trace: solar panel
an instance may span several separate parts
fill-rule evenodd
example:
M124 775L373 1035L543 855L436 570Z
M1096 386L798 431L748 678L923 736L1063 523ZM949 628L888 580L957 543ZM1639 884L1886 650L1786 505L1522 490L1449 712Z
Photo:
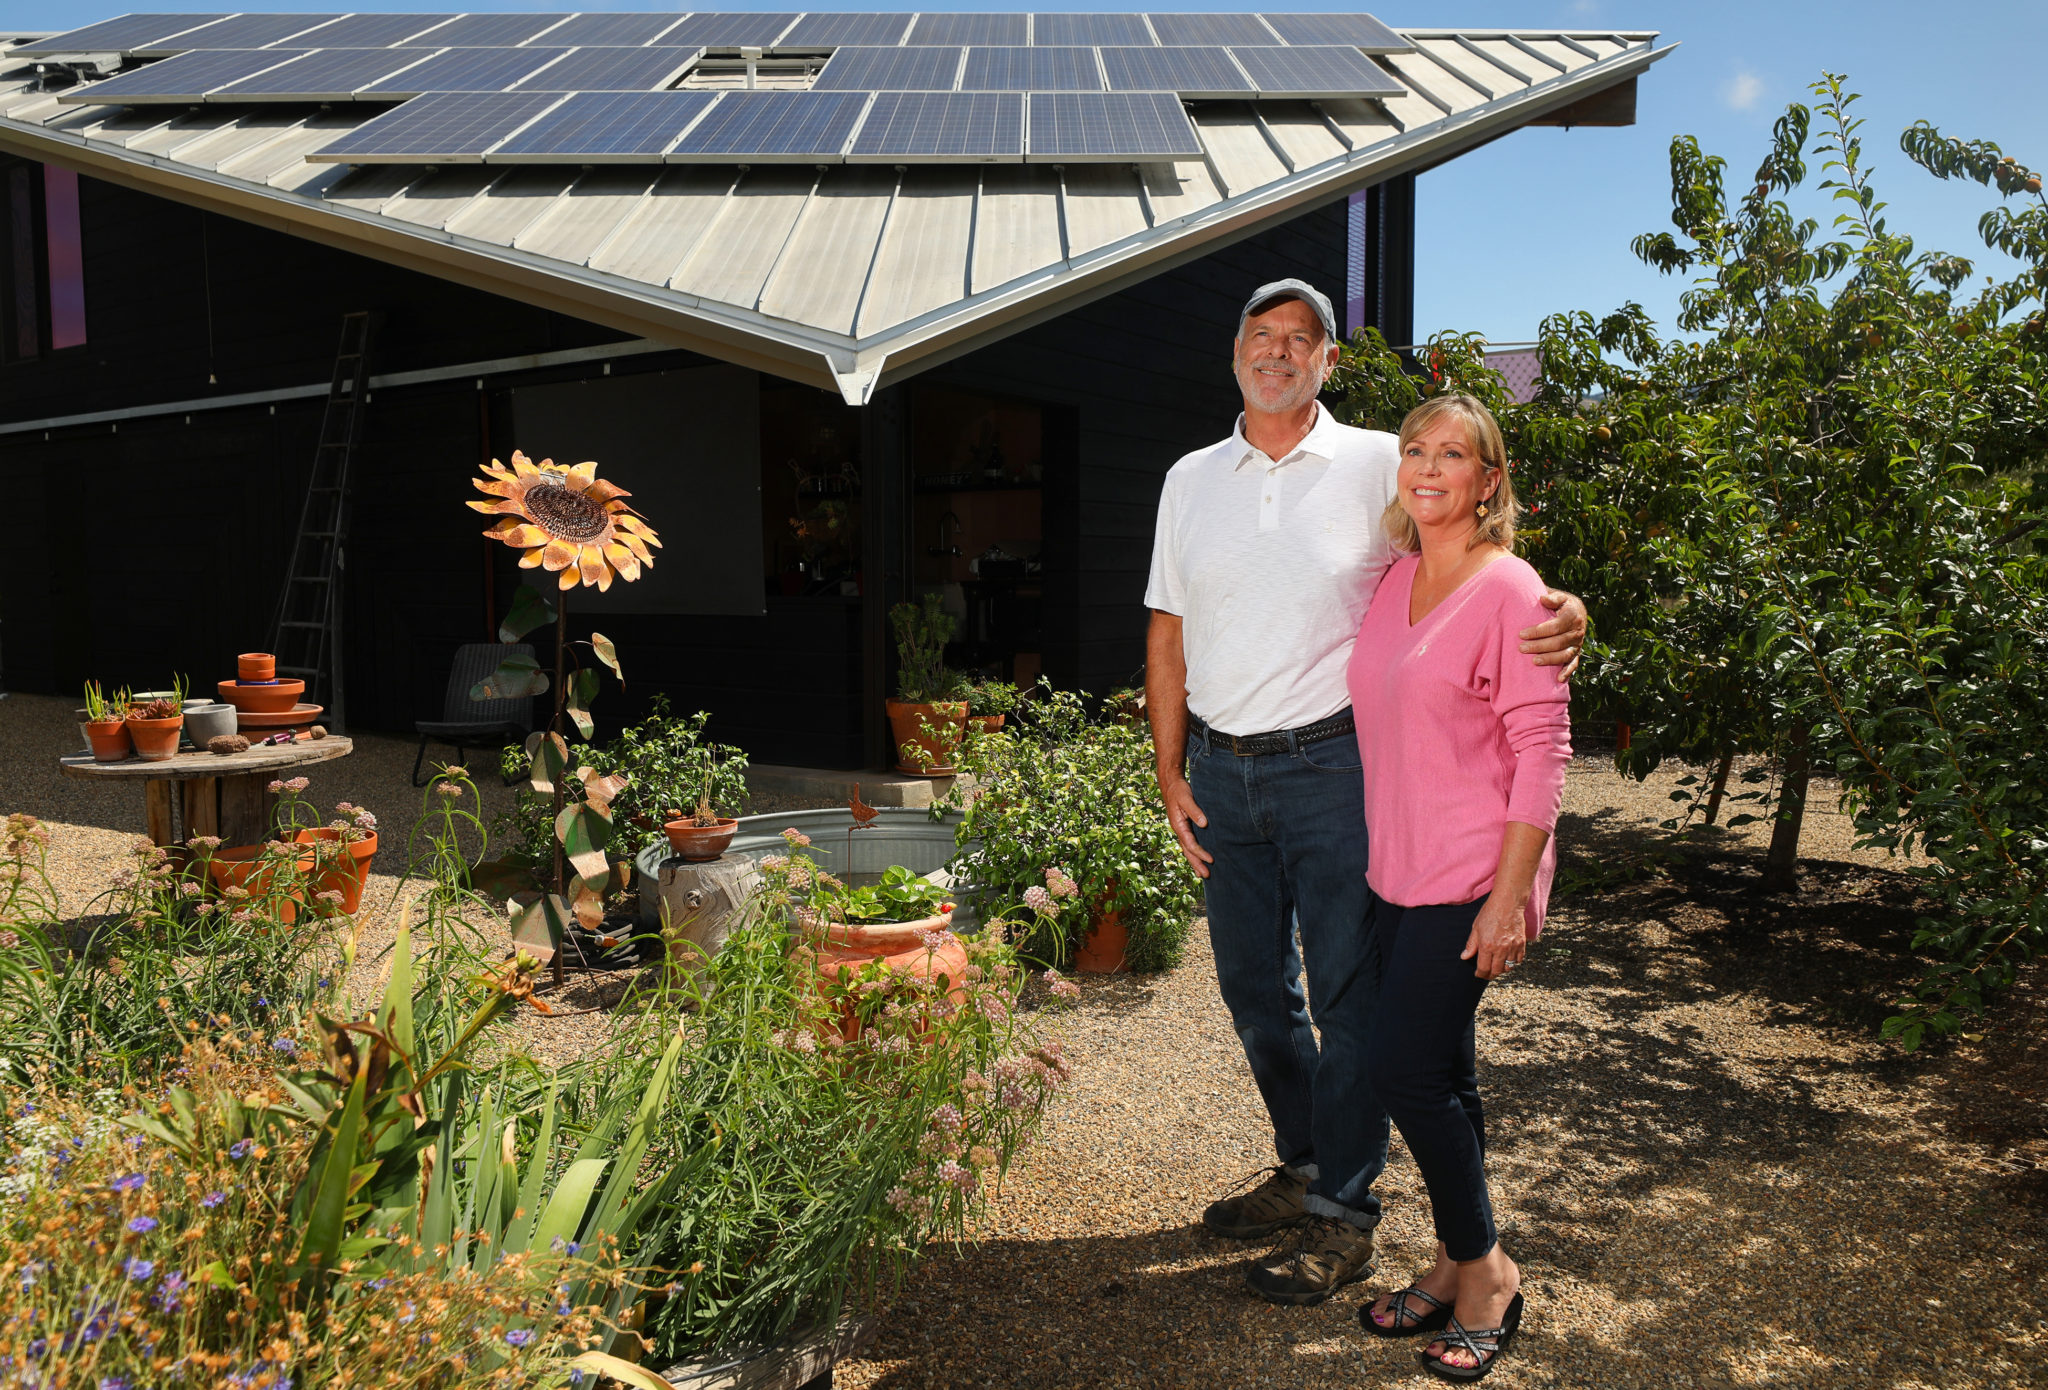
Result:
M956 48L906 47L851 47L838 49L812 84L812 91L953 90L964 50Z
M323 26L309 36L309 42L316 40L321 47L346 48L370 48L396 45L411 40L423 41L427 32L453 18L451 14L355 14Z
M1262 24L1257 15L1246 13L1169 13L1148 15L1160 44L1172 46L1227 45L1271 45L1279 42L1274 33Z
M252 49L274 44L339 18L338 14L242 14L185 34L175 36L174 46L181 51L235 49ZM317 44L310 40L299 47L313 47Z
M306 157L311 161L364 163L479 162L485 152L561 99L557 93L445 93L421 96L368 121Z
M1083 47L982 47L969 49L960 85L962 91L1100 91L1103 85L1094 49Z
M1263 95L1295 97L1404 96L1406 87L1353 47L1302 47L1250 47L1231 50Z
M1100 161L1165 160L1201 157L1202 147L1179 99L1170 93L1036 93L1029 98L1027 159L1038 161Z
M574 16L561 26L547 31L544 41L551 46L560 44L636 46L650 44L679 22L676 14L585 13Z
M670 153L670 160L721 162L814 162L837 159L869 98L867 93L727 91Z
M1142 16L1134 14L1042 13L1032 16L1032 43L1043 45L1148 45L1155 41Z
M335 49L312 52L263 73L228 84L214 94L216 100L276 100L339 101L351 99L357 91L396 76L402 69L424 60L425 50L374 49Z
M1226 49L1209 47L1113 47L1100 50L1110 90L1137 92L1173 91L1183 96L1233 96L1253 93L1253 85L1233 63Z
M227 84L283 64L300 55L300 50L216 50L178 55L107 80L72 88L58 95L59 102L75 103L84 102L113 104L198 103L209 92Z
M527 14L474 13L461 16L433 31L430 37L435 44L452 46L491 47L520 45L540 38L545 32L568 18L565 14Z
M702 48L593 46L579 48L519 84L517 90L583 91L598 92L638 92L659 91L680 76L702 52Z
M1022 45L1029 42L1027 17L1023 14L1007 13L920 13L907 41L914 45L980 45L997 46Z
M737 12L701 12L692 14L663 36L667 43L730 47L749 45L770 45L800 17L796 12L759 13Z
M144 48L151 42L225 18L220 14L177 14L148 13L127 15L17 46L12 52L22 56L62 53L105 52L132 52Z
M923 162L963 162L1020 161L1024 153L1024 96L1015 93L885 92L877 95L847 155L849 162L884 162L913 159Z
M564 49L504 48L447 49L388 81L380 81L362 93L397 99L425 92L502 92L568 52Z
M776 46L785 48L894 45L900 43L913 18L909 13L812 13L806 15L777 40Z
M589 92L571 96L488 154L491 161L588 163L611 162L657 162L683 131L716 100L717 93L700 92Z
M1290 45L1343 45L1377 53L1395 53L1412 51L1414 46L1369 14L1290 13L1262 15L1263 19Z

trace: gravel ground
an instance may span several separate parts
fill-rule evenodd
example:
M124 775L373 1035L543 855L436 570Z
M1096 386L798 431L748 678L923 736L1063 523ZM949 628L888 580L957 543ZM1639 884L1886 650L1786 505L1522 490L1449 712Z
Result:
M2042 1301L2048 1136L2039 1118L2048 1080L2048 999L2031 973L1993 1017L1990 1040L1902 1058L1875 1044L1875 1027L1912 965L1906 950L1916 900L1893 860L1856 850L1828 787L1816 784L1806 832L1809 891L1795 902L1755 895L1763 827L1711 832L1680 861L1656 854L1644 832L1671 812L1672 775L1636 785L1589 757L1573 767L1562 834L1568 872L1614 886L1561 901L1527 967L1487 994L1481 1029L1496 1205L1531 1301L1521 1340L1490 1381L1497 1386L1720 1386L1838 1384L1908 1390L1968 1390L2048 1382L2048 1316ZM900 1294L865 1358L840 1367L841 1387L1281 1386L1423 1383L1410 1342L1377 1342L1357 1327L1356 1307L1426 1267L1431 1246L1421 1181L1399 1146L1386 1179L1378 1275L1315 1309L1278 1309L1245 1294L1240 1270L1263 1246L1210 1239L1196 1220L1204 1203L1269 1159L1264 1118L1217 993L1203 931L1182 968L1162 977L1087 978L1081 1003L1058 1026L1082 1070L994 1203L979 1245L936 1249ZM17 695L0 704L0 812L26 810L52 823L52 871L70 903L83 906L143 824L139 791L61 779L52 754L71 743L70 701ZM377 811L389 836L408 824L421 794L408 786L410 742L365 735L349 760L313 770L316 803L350 799ZM596 978L551 996L567 1017L522 1020L520 1041L544 1058L570 1057L600 1040L622 979ZM358 991L374 988L397 882L388 850L371 880ZM480 789L487 820L511 795L486 775Z
M2039 1288L2048 1147L2039 1116L2048 1055L2032 980L1999 1012L2010 1036L1994 1067L1969 1046L1906 1060L1874 1043L1874 1029L1904 972L1915 897L1882 856L1851 851L1847 819L1824 811L1808 820L1809 893L1795 904L1756 897L1762 828L1712 834L1692 862L1600 895L1559 903L1528 967L1488 993L1480 1022L1496 1206L1530 1300L1523 1335L1490 1384L1563 1387L1817 1385L1957 1390L2048 1382L2048 1322ZM1378 1274L1317 1308L1277 1309L1244 1292L1242 1265L1265 1246L1209 1238L1197 1223L1202 1205L1270 1158L1268 1131L1198 931L1186 965L1166 977L1084 980L1082 1002L1061 1027L1081 1073L994 1203L979 1246L935 1249L905 1289L866 1358L840 1368L840 1387L1314 1387L1426 1382L1410 1342L1374 1340L1357 1326L1357 1307L1427 1268L1432 1250L1425 1191L1399 1144L1385 1180ZM1579 873L1616 873L1643 859L1641 830L1669 814L1672 777L1635 785L1585 758L1571 775L1563 837Z

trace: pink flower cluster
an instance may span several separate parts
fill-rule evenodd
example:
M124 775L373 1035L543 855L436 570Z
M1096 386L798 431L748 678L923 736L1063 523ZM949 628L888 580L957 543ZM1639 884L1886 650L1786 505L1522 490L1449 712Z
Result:
M1078 984L1061 976L1057 970L1048 968L1043 974L1042 978L1052 996L1058 999L1073 1000L1080 998L1080 990Z
M1040 915L1049 917L1058 915L1059 905L1047 889L1038 885L1031 885L1024 890L1022 897L1024 905Z
M1047 889L1054 898L1065 899L1077 897L1080 890L1074 879L1063 868L1054 867L1043 870Z
M809 846L812 842L810 836L793 827L784 830L781 834L786 843L790 845L792 849L804 846Z

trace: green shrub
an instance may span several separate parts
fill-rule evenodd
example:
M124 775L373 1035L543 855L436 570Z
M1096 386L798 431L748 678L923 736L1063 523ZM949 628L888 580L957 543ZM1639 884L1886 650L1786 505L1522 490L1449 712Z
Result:
M1002 732L970 736L960 756L964 774L946 803L964 810L957 843L976 845L956 866L977 893L1010 904L1047 891L1046 869L1062 869L1079 888L1078 903L1057 918L1057 928L1041 927L1024 945L1060 961L1070 959L1089 929L1091 912L1119 910L1130 935L1126 958L1134 971L1158 971L1178 965L1198 900L1198 885L1159 806L1150 733L1141 719L1090 713L1084 696L1045 689L1045 697L1028 703Z

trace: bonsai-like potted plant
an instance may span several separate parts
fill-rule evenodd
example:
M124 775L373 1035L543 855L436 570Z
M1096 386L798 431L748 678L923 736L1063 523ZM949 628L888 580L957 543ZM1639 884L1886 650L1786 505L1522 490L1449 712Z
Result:
M128 757L132 746L127 724L129 709L128 692L124 689L116 690L111 696L103 695L98 682L87 682L84 687L86 717L82 726L96 761L107 762L121 761Z
M663 829L675 854L689 862L707 862L718 859L730 844L737 831L738 819L719 815L713 801L714 768L706 766L694 810L687 816L676 810L664 823Z
M163 761L176 757L183 725L183 706L187 685L184 677L176 676L168 693L130 711L127 718L127 730L138 758L144 761Z
M296 842L315 845L319 862L312 889L315 898L328 892L339 893L338 912L351 915L359 909L364 884L378 848L377 817L367 809L345 801L336 805L336 817L326 825L299 830L295 836Z
M890 618L898 653L898 696L886 702L900 772L932 776L953 774L952 760L963 738L969 708L964 679L944 666L944 650L956 630L955 620L943 610L940 594L927 592L920 604L902 603L891 607Z

